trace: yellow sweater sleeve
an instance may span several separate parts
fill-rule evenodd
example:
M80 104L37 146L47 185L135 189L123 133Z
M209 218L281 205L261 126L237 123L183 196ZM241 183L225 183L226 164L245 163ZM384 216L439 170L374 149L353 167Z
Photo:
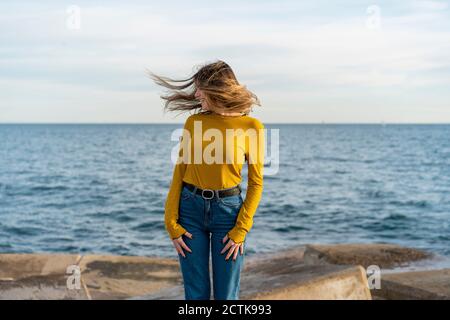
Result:
M165 224L166 230L171 238L171 239L175 239L183 235L187 230L182 227L178 222L180 196L182 188L184 174L185 174L187 164L181 161L181 156L182 142L184 137L183 135L180 144L180 149L178 155L178 160L174 167L172 180L170 188L166 199L165 206ZM190 130L191 118L189 116L185 123L184 128L186 130Z
M248 183L246 195L244 202L239 212L236 224L228 233L228 237L236 243L240 243L244 241L246 235L250 230L253 224L253 217L256 211L262 196L263 188L264 151L264 147L265 143L264 138L264 125L258 121L256 130L259 131L257 138L257 143L258 147L256 152L250 152L247 148L246 153L246 157L248 164Z

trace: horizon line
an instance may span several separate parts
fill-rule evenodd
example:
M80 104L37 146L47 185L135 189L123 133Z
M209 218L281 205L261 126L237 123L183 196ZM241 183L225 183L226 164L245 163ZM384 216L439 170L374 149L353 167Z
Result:
M0 122L0 125L183 125L185 122ZM416 125L449 125L450 122L383 122L327 122L324 121L320 122L261 122L264 124L289 124L312 125L404 125L402 124L409 125L413 124Z

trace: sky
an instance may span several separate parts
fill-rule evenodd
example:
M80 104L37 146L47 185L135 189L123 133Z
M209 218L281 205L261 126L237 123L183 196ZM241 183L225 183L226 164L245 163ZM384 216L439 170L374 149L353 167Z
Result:
M190 77L199 65L220 60L227 62L233 69L239 81L259 97L262 106L254 106L252 115L265 123L450 123L450 1L397 0L393 1L265 1L261 0L195 1L74 1L0 1L0 123L183 123L188 114L164 113L164 101L159 97L167 91L153 82L146 74L146 69L160 75L178 79Z

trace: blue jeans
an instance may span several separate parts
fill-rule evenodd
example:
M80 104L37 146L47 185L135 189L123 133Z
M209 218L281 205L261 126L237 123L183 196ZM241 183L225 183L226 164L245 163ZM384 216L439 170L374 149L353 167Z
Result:
M194 236L190 239L183 235L183 240L193 253L183 249L186 257L178 254L184 285L186 300L209 300L211 293L209 258L211 252L213 288L214 300L239 300L240 274L243 266L245 251L245 239L244 243L244 256L239 252L234 262L233 255L227 260L225 259L229 251L220 253L227 243L221 242L225 236L235 225L243 200L241 194L220 198L206 199L183 186L180 197L179 216L178 223ZM210 197L209 193L204 196Z

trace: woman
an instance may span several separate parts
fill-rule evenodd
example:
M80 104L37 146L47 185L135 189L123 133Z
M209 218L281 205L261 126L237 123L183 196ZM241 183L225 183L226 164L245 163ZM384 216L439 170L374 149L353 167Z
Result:
M171 95L161 97L166 100L165 109L183 111L196 110L185 122L178 160L174 168L173 177L165 205L165 225L178 254L184 285L186 300L210 299L210 287L209 256L211 251L213 276L214 300L239 300L240 274L243 267L245 238L253 223L253 217L259 204L263 192L264 126L260 121L249 116L253 104L260 105L257 97L238 82L234 73L228 64L220 60L203 66L190 78L182 80L172 80L149 73L156 83L174 91ZM241 169L245 160L248 165L248 184L245 201L241 197ZM170 84L169 82L186 82L181 85ZM201 161L191 160L200 154Z

